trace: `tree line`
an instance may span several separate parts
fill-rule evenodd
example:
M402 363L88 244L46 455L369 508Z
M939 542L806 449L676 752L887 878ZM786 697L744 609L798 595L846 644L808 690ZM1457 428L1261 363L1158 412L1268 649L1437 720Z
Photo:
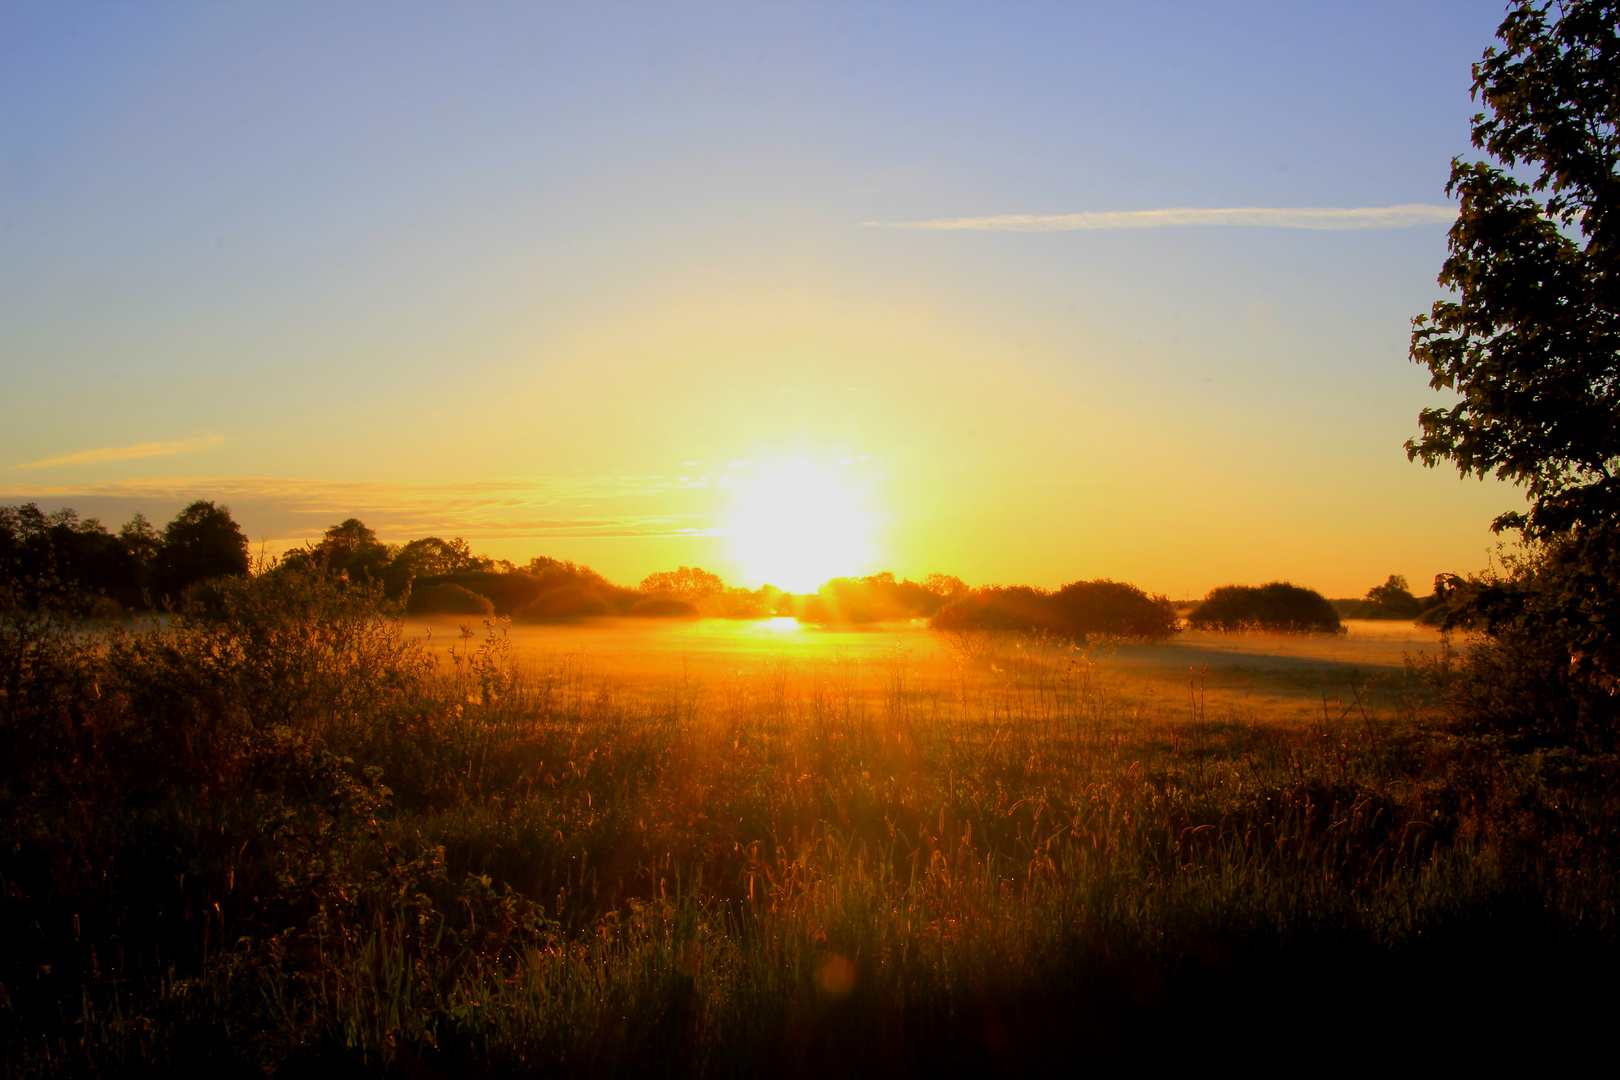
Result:
M88 615L115 615L124 610L148 609L183 598L190 589L212 579L247 574L250 565L248 541L226 508L201 499L186 506L160 531L140 512L113 533L96 518L82 518L68 507L46 515L35 503L0 507L0 591L12 605L32 606L49 601L67 603Z
M813 593L793 594L768 585L753 589L730 586L712 571L684 566L648 575L635 588L616 584L585 565L540 555L521 565L476 554L464 539L428 536L400 544L385 543L361 520L351 517L327 529L320 540L261 564L261 573L319 572L401 603L408 614L514 618L523 621L556 622L603 616L755 619L786 616L821 626L852 626L920 619L939 631L1039 634L1084 640L1100 637L1146 641L1166 640L1181 628L1181 613L1164 595L1151 595L1133 584L1105 579L1071 582L1055 590L1023 585L969 586L957 577L934 573L917 582L887 573L831 579ZM51 603L88 617L209 603L211 581L250 573L249 542L227 508L202 499L188 505L160 530L139 513L115 531L68 508L47 514L34 503L0 508L0 597L12 607ZM1359 602L1330 601L1315 591L1285 582L1218 587L1186 615L1190 628L1223 631L1339 632L1344 603L1360 604L1345 617L1415 617L1435 601L1412 598L1404 578L1394 575Z

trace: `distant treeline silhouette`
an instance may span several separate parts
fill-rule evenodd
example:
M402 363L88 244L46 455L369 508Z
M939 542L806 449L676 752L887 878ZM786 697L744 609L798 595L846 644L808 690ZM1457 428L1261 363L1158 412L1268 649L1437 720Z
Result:
M83 614L110 615L125 609L149 608L183 596L187 591L211 579L246 574L249 568L249 544L227 509L201 499L185 507L160 532L139 512L114 534L95 518L82 518L70 508L45 515L35 503L0 507L0 589L16 604L32 606L48 599L74 602Z
M1438 591L1422 599L1412 593L1407 579L1403 575L1391 574L1383 584L1371 588L1362 599L1336 599L1332 601L1341 618L1385 620L1412 620L1437 624L1445 611L1444 596Z
M352 585L378 590L414 615L499 616L534 622L560 622L602 616L753 619L786 616L821 626L856 626L920 618L942 632L1039 634L1074 639L1166 640L1181 624L1172 602L1127 583L1103 579L1071 582L1054 591L1024 585L970 587L957 577L933 573L918 583L889 573L833 578L813 593L791 594L768 584L756 590L728 586L717 574L686 566L650 575L633 588L617 585L584 565L539 555L523 566L475 554L465 540L430 536L399 544L385 543L358 518L350 518L326 530L320 541L290 552L264 567L267 571L317 568ZM210 580L249 573L249 543L226 507L196 500L159 531L140 513L115 531L68 508L47 515L34 504L0 508L0 598L10 605L65 604L83 616L114 617L126 611L208 603ZM1191 628L1229 631L1339 632L1342 607L1357 604L1345 617L1417 618L1432 602L1413 598L1404 579L1395 574L1361 601L1331 601L1312 590L1280 581L1257 587L1230 585L1215 589L1188 616Z

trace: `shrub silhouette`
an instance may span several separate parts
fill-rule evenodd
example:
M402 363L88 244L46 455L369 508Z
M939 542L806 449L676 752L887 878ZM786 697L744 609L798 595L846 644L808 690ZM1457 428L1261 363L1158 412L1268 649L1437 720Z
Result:
M702 613L696 605L688 601L668 596L656 596L636 602L627 614L637 617L660 618L682 618L691 619L700 618Z
M544 584L523 573L503 573L490 571L470 571L421 579L413 588L412 592L443 584L453 585L479 595L489 601L495 614L509 616L531 603L547 589Z
M1053 605L1061 632L1078 637L1107 636L1148 640L1161 640L1175 634L1178 621L1173 607L1164 596L1152 597L1133 584L1103 579L1073 582L1060 588L1053 597Z
M563 584L542 593L517 611L515 617L525 621L540 622L565 622L582 618L612 615L619 613L611 598L585 582L576 581Z
M946 597L924 585L908 580L897 580L891 571L859 578L834 578L823 584L815 595L801 606L797 616L802 621L824 624L863 624L931 616L945 604Z
M590 615L626 614L638 598L638 594L613 584L587 567L539 556L523 569L496 570L492 568L467 570L417 580L417 589L439 584L453 584L487 598L497 615L546 621ZM579 598L587 594L592 598L588 603Z
M495 613L495 607L487 597L457 584L448 581L425 586L412 592L407 602L407 612L417 615L464 615L487 616Z
M947 604L929 621L933 629L960 631L974 630L1019 633L1038 633L1052 630L1054 621L1050 603L1051 594L1045 590L1029 586L986 586L968 592Z
M1343 630L1339 615L1331 602L1316 591L1286 582L1273 582L1259 587L1235 585L1222 586L1211 591L1189 616L1189 625L1196 629L1210 629L1229 632L1252 630L1312 633L1337 633Z
M1134 585L1105 579L1072 582L1053 592L1029 586L990 586L965 592L945 605L930 621L931 628L948 632L989 631L1052 635L1086 641L1100 636L1141 640L1162 640L1176 633L1177 617L1167 598L1150 596Z

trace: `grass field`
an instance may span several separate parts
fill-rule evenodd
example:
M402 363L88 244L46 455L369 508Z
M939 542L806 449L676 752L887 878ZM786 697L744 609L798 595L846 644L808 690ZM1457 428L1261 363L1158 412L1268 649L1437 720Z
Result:
M1404 661L1440 648L1425 630L1368 623L1339 638L1185 635L1168 645L1095 649L1016 639L951 640L910 625L843 634L776 622L525 627L400 624L345 597L274 596L275 581L248 586L231 616L87 644L96 690L69 702L83 776L12 774L4 1016L8 1074L897 1075L1052 1072L1205 1057L1215 1045L1371 1059L1519 1030L1563 1049L1582 1046L1610 1007L1615 898L1607 763L1509 758L1446 734L1436 716L1435 681ZM208 718L210 739L144 741L139 729L194 730Z
M671 692L769 679L825 679L829 671L847 669L860 674L853 693L872 703L884 692L883 670L897 657L905 657L911 692L925 699L982 692L1017 680L1001 677L1028 647L1051 659L1054 651L1009 638L964 644L928 630L922 620L855 630L824 629L779 618L760 621L711 619L688 622L635 619L598 620L586 625L499 624L515 664L535 671L564 662L578 664L627 693ZM1365 691L1365 705L1388 708L1403 690L1414 690L1406 662L1440 655L1441 635L1432 627L1385 621L1349 620L1344 635L1182 633L1170 643L1105 645L1080 654L1113 703L1154 721L1191 720L1195 693L1199 717L1230 722L1310 722L1321 719L1325 691L1331 712L1341 712ZM464 630L482 639L495 624L444 619L409 621L406 632L443 658L463 644Z

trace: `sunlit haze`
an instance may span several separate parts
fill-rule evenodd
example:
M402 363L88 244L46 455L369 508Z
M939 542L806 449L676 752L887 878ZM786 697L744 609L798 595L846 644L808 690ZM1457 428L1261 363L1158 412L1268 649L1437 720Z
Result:
M768 582L789 591L811 591L830 577L869 572L876 569L871 541L872 520L854 486L839 473L848 471L849 461L821 467L807 461L790 461L766 466L735 488L735 510L728 523L732 557L748 580Z
M227 503L255 544L281 551L357 515L388 541L460 535L491 557L574 559L623 584L675 566L703 566L737 585L808 589L830 575L881 571L1042 586L1109 576L1181 599L1224 583L1290 579L1344 597L1400 572L1424 588L1435 573L1483 566L1492 516L1523 504L1515 490L1409 464L1402 449L1420 408L1443 402L1405 355L1411 319L1433 302L1451 208L1443 190L1450 158L1468 148L1468 68L1492 39L1500 3L1422 4L209 5L9 6L0 28L0 501L72 507L115 524L139 509L160 523L195 497Z

